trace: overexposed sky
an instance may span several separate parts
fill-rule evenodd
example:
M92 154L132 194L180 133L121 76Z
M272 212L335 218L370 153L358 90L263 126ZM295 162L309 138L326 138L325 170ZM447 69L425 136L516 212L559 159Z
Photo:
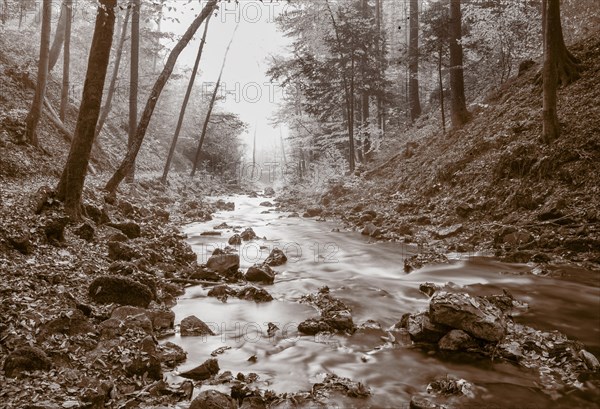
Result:
M249 124L249 133L243 137L244 142L251 148L255 125L257 129L257 149L267 149L275 145L279 146L280 131L271 127L269 123L277 108L277 101L281 98L282 90L275 84L271 84L265 74L269 66L270 55L285 54L288 41L277 28L273 18L290 6L287 1L261 2L257 0L240 0L239 5L234 2L220 2L220 10L211 19L199 71L195 86L203 89L207 99L210 97L219 73L225 51L237 24L239 25L229 52L222 79L221 93L227 91L226 99L220 101L220 107L230 112L238 114L243 121ZM169 0L165 8L165 19L162 23L162 31L176 33L174 42L165 42L165 46L170 49L187 29L194 18L201 10L207 1ZM193 67L204 27L203 25L178 60L177 69ZM283 128L283 136L287 136L287 129Z

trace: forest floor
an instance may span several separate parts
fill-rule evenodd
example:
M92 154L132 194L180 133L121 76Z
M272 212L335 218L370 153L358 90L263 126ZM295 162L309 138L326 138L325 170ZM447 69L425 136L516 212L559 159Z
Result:
M282 207L295 210L311 208L312 215L340 218L351 227L380 240L398 241L423 245L423 253L406 262L407 273L428 260L443 261L448 252L491 254L511 262L540 264L539 274L549 273L547 263L572 263L598 272L600 267L600 39L593 35L571 47L584 68L580 79L559 91L559 115L562 131L561 138L549 146L541 143L541 86L536 80L541 65L535 64L521 75L510 80L471 112L472 120L462 128L443 135L434 119L422 120L400 138L402 144L393 142L382 151L395 153L386 157L382 155L363 168L359 177L341 177L324 191L290 189L282 197ZM594 285L600 285L599 274L584 278ZM561 270L551 274L569 274Z

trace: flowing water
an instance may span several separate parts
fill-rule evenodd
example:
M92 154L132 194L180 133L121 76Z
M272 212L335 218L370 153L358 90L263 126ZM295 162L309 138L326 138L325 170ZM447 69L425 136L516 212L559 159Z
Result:
M395 243L375 243L355 232L339 231L336 223L289 217L287 213L271 212L264 214L266 208L258 205L266 199L237 196L224 199L236 202L236 211L217 213L211 222L191 224L184 229L201 262L205 262L216 247L224 247L233 230L226 230L221 237L200 235L225 221L229 226L252 227L258 236L267 238L243 244L240 249L242 271L264 260L274 246L283 249L289 258L287 263L273 269L278 272L274 285L265 287L276 301L260 304L230 298L226 304L207 296L208 288L190 287L174 309L177 323L186 316L195 315L211 326L218 335L206 337L174 337L170 340L182 346L188 353L188 360L178 370L185 371L205 361L215 349L226 346L231 348L218 356L221 371L256 373L260 376L259 387L280 393L307 390L327 372L362 382L372 389L373 396L366 400L338 399L336 406L345 407L407 407L412 395L424 393L428 383L447 374L468 380L477 386L476 398L467 402L470 407L546 408L559 405L538 387L539 374L506 363L470 358L446 358L410 347L410 340L400 339L394 345L382 339L403 314L427 308L429 298L419 291L419 284L426 282L445 284L451 282L479 295L499 293L506 289L531 307L517 320L540 330L558 330L584 343L589 351L600 357L600 283L594 273L571 267L553 267L573 279L561 280L531 275L531 266L502 263L487 257L456 258L451 264L426 267L407 275L403 270L403 259L417 252L417 248ZM353 335L313 336L299 335L297 324L318 314L313 307L298 302L302 296L327 285L332 294L350 306L355 324L371 320L379 322L383 330L371 329L358 332ZM582 402L579 398L562 397L560 407L573 407ZM267 334L268 322L275 323L280 329L273 337ZM256 355L255 363L247 360Z

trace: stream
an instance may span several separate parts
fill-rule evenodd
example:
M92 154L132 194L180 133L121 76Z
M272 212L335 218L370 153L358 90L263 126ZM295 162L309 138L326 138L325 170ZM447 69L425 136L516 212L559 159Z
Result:
M407 407L412 395L424 393L429 382L448 374L471 382L477 386L475 399L467 400L468 407L496 407L537 408L554 407L556 402L538 386L539 374L504 362L468 357L443 358L411 347L410 339L396 339L399 343L393 345L382 339L403 314L428 308L428 297L419 291L419 284L426 282L445 284L451 282L477 295L499 294L506 288L517 299L529 303L529 310L515 320L541 330L557 330L584 343L589 351L600 357L600 285L593 273L571 266L555 266L551 268L571 278L559 279L530 275L533 266L503 263L488 257L468 257L457 254L450 264L429 266L405 275L402 260L418 251L416 247L394 243L373 242L356 232L345 231L336 223L293 217L258 204L268 199L233 196L222 199L235 202L235 211L217 212L210 222L189 224L184 229L200 263L204 263L216 247L226 247L228 238L234 234L233 229L223 230L222 236L202 236L203 232L214 231L213 227L225 222L230 226L252 227L258 236L267 238L243 243L240 249L241 270L264 260L273 248L282 248L288 257L288 263L273 269L278 273L274 285L264 286L274 298L273 302L260 304L231 298L225 303L206 295L210 288L190 287L175 306L176 324L189 315L194 315L207 323L217 335L205 337L181 337L177 335L165 340L175 342L186 350L189 359L177 369L184 372L209 359L212 351L225 346L231 347L217 357L222 371L257 373L260 378L257 386L280 393L308 390L328 372L362 382L372 390L372 396L366 400L340 397L332 407L353 408ZM312 306L299 303L301 296L315 291L327 285L332 294L351 307L356 326L370 319L379 322L383 330L373 328L359 331L353 335L307 336L298 334L297 325L304 320L319 315ZM268 322L275 323L281 330L271 337L267 334ZM562 397L560 407L571 407L569 397ZM210 388L230 393L224 385ZM255 363L247 360L256 355Z

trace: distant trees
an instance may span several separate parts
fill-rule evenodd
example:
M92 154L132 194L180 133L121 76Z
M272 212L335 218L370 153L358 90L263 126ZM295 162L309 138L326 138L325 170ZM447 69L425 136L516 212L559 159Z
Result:
M559 85L567 85L579 77L579 68L577 59L569 52L565 45L562 31L559 0L543 0L543 16L542 20L544 37L544 61L542 73L543 87L543 129L542 138L544 142L549 143L560 137L560 126L557 113L557 89Z
M43 0L42 23L39 59L38 63L37 82L34 98L32 105L26 120L26 140L35 147L39 145L37 133L37 129L43 106L46 90L48 71L50 40L51 26L52 0Z
M61 100L59 118L64 122L69 101L69 95L70 77L69 73L70 67L70 53L71 37L72 15L72 0L66 0L65 3L66 11L65 9L66 21L64 30L65 32L63 55L63 73L61 95Z
M100 0L97 13L95 27L90 50L86 77L74 136L66 163L56 190L58 199L64 201L65 211L73 220L81 218L81 198L100 109L105 79L108 67L115 22L115 14L116 0Z
M141 0L133 0L131 6L132 10L131 14L132 18L131 25L131 36L130 71L129 94L129 121L128 144L128 148L132 147L135 136L137 124L138 85L139 83L139 60L140 38L140 16ZM128 172L127 177L128 182L133 182L135 171L135 158Z
M176 62L180 54L187 45L202 23L214 10L217 4L218 0L208 0L201 12L195 19L182 37L171 51L163 69L152 89L141 117L137 126L136 133L128 150L125 156L113 175L106 184L105 189L110 193L114 193L126 175L130 172L134 165L135 160L143 142L149 124L160 95L172 73Z

